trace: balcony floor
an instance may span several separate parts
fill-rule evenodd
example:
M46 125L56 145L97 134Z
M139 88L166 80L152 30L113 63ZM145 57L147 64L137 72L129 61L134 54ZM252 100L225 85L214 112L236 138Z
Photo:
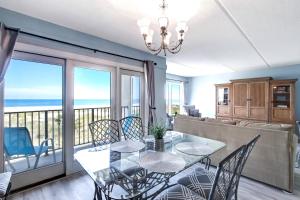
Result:
M30 168L28 168L28 166L27 161L25 157L13 159L10 162L13 166L15 169L15 171L11 168L7 162L5 162L5 169L6 171L10 171L13 173L18 173L34 169L34 165L36 160L36 157L34 156L30 156L29 158ZM51 151L47 154L49 155L41 155L41 156L38 163L38 167L46 166L49 165L54 164L53 156L53 152ZM56 159L56 163L62 162L62 150L60 149L55 151ZM83 145L75 146L75 152L80 150L86 148L92 147L92 145L90 144L87 144Z
M25 157L17 158L10 160L10 162L13 166L15 169L15 171L13 170L7 162L5 162L5 169L6 171L10 171L13 173L18 173L34 169L34 165L36 160L36 157L35 156L31 156L29 157L30 169L28 166L27 161ZM38 163L38 167L46 166L49 165L54 164L53 156L53 152L49 152L48 155L41 155L41 156ZM56 159L56 163L61 162L62 162L62 150L57 150L55 151Z

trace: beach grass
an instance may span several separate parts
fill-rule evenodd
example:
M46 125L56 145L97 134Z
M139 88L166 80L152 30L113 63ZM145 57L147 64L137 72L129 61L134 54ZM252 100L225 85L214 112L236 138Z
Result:
M18 111L14 110L13 112L5 112L4 117L4 127L27 127L30 133L34 147L40 145L43 140L47 138L53 138L54 140L55 149L61 149L63 146L63 124L62 109L52 109L46 108L49 110L41 110L33 109L31 112L28 108L23 111ZM111 119L111 111L110 107L98 107L96 108L78 108L74 109L74 146L78 145L90 143L92 142L92 137L88 125L90 123L102 119ZM135 107L134 115L139 116L140 114L139 106L137 110ZM126 109L122 109L122 116L125 116Z

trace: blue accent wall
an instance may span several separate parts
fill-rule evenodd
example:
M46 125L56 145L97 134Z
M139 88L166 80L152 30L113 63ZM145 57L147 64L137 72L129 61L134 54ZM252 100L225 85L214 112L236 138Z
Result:
M214 84L221 83L226 83L234 79L254 78L259 77L273 77L273 79L299 79L296 83L296 120L300 120L300 64L298 65L294 65L282 67L277 67L259 70L248 71L240 72L236 72L223 74L204 76L199 77L189 78L189 82L186 89L188 92L188 100L189 104L194 104L199 109L203 116L214 117L215 115L215 88Z

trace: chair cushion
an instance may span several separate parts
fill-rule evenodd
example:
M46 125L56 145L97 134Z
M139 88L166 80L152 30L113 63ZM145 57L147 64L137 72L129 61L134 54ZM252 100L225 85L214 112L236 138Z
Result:
M191 190L186 187L185 187L181 185L176 185L164 191L155 198L155 200L204 200L203 198Z
M191 172L191 174L179 179L177 183L184 186L197 193L197 194L202 196L203 198L208 199L215 177L215 174L202 168L196 168L192 174Z
M0 176L0 197L6 196L4 195L7 193L8 185L9 185L12 174L11 172L4 172L6 173L1 173Z

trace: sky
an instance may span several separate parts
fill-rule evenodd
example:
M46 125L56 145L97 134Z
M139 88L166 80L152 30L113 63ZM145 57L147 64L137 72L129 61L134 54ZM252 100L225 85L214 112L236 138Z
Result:
M63 70L62 66L18 60L12 59L5 76L5 99L62 99ZM107 71L103 71L86 68L79 66L74 69L74 99L110 99L110 92L111 73ZM135 89L133 89L133 98L138 98L139 96L139 85L139 79L133 79L133 82Z
M74 98L77 99L110 99L110 93L111 73L109 72L103 71L78 67L74 69Z
M8 99L60 99L62 98L62 67L60 66L45 64L31 62L12 59L6 73L5 78L5 98Z

